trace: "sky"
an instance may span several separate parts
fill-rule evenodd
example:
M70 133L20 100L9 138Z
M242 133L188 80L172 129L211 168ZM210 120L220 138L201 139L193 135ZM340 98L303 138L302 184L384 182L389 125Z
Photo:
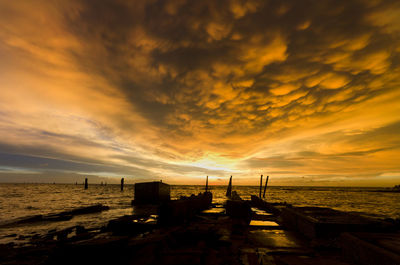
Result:
M392 186L400 182L400 2L387 0L328 0L324 1L288 0L203 0L95 1L83 0L55 1L16 1L0 0L0 182L75 182L89 176L93 182L116 181L125 176L126 183L159 180L173 184L204 184L207 174L211 185L226 185L231 174L235 185L257 185L261 174L270 176L270 185Z

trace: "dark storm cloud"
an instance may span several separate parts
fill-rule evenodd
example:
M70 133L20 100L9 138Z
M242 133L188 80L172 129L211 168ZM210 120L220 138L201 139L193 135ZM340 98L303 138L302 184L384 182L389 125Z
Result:
M119 183L120 179L111 178L93 175L84 174L68 173L57 171L51 172L53 171L40 172L40 174L36 173L25 173L17 172L4 172L0 171L0 181L4 183L52 183L75 183L80 184L84 183L86 177L89 184L98 184L102 183L115 184ZM140 181L140 179L135 179L135 181Z
M387 1L375 5L362 1L325 1L316 3L312 1L253 1L248 3L240 1L151 1L132 4L121 2L98 1L94 3L87 0L82 6L78 13L68 17L69 27L86 45L85 54L79 54L77 59L84 69L103 75L124 92L138 111L156 125L183 134L189 129L181 125L187 121L178 119L179 115L187 115L191 119L211 128L219 125L226 114L235 115L232 119L237 125L223 131L227 133L239 133L250 125L251 130L262 131L276 120L296 120L307 116L328 113L344 109L350 105L373 97L393 86L377 89L368 84L385 77L385 73L395 64L399 62L395 52L398 42L398 36L386 32L367 19L377 10L387 10L396 3ZM231 97L223 97L224 92L214 86L218 82L233 88ZM249 105L248 110L228 108L237 104ZM251 85L243 87L236 84L246 80L253 80ZM217 125L208 123L212 116L217 120ZM283 114L269 115L279 108ZM301 114L305 108L311 109L308 115ZM194 76L196 84L187 81ZM277 58L272 55L277 51L281 53ZM207 78L200 77L199 72L206 74ZM272 45L277 38L281 41ZM229 69L220 72L221 67Z
M39 173L54 172L60 174L64 172L90 174L105 174L128 175L137 178L155 177L150 171L132 166L113 165L110 163L106 164L96 160L88 161L87 159L83 160L77 157L63 155L65 159L59 158L61 159L50 158L38 156L14 154L10 153L0 153L0 169L9 169L11 168L15 170L30 171ZM58 156L52 153L53 157L57 157Z
M116 170L114 168L110 171L111 167L106 167L99 165L92 165L83 163L54 159L22 155L12 154L8 154L0 153L1 166L18 168L23 167L29 169L39 169L44 171L51 170L69 171L73 172L78 171L89 172L111 172Z

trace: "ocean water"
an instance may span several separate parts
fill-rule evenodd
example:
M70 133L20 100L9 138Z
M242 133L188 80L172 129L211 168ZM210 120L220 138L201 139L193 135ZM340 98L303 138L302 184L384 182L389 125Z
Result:
M38 223L0 228L0 243L17 242L22 242L33 235L37 234L42 235L51 230L58 230L77 225L82 225L86 228L96 228L106 224L110 220L125 215L134 214L134 208L130 205L134 195L134 185L126 185L122 193L119 185L89 185L88 189L84 190L82 185L66 184L0 184L0 224L21 218L42 214L49 214L101 203L110 207L110 210L98 213L76 216L68 221ZM400 218L400 193L374 192L377 188L350 188L318 187L278 187L272 186L267 188L266 197L269 202L286 202L296 206L319 206L332 208L345 211L361 212L379 218ZM171 199L177 199L181 196L188 196L204 191L204 186L197 186L184 185L180 186L171 186ZM250 199L250 195L257 195L260 187L252 186L234 186L233 189L244 199ZM226 200L225 194L227 186L210 186L213 197L213 202L222 203Z

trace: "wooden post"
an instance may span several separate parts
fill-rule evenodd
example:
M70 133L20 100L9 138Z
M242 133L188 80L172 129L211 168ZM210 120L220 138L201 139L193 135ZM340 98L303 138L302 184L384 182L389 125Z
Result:
M88 180L89 179L85 178L85 182L84 187L85 190L88 189Z
M205 192L208 192L208 175L206 178L206 183Z
M227 197L231 197L232 187L232 176L230 176L230 180L228 186L226 194Z
M261 199L262 185L263 174L262 176L261 174L260 183L259 197Z
M124 187L124 178L121 178L121 191L123 191Z
M263 198L265 198L265 195L268 182L269 176L267 176L266 180L263 194Z

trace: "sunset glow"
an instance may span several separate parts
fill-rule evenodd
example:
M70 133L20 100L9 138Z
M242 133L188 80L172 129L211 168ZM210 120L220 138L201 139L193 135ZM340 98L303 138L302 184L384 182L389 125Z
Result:
M43 181L75 182L89 175L112 181L125 176L127 183L148 180L161 180L173 184L203 184L208 174L211 185L226 184L232 174L236 184L258 184L260 174L269 175L271 185L392 186L400 182L400 2L359 0L344 1L266 1L262 0L192 1L95 1L73 0L69 1L0 1L0 182Z

